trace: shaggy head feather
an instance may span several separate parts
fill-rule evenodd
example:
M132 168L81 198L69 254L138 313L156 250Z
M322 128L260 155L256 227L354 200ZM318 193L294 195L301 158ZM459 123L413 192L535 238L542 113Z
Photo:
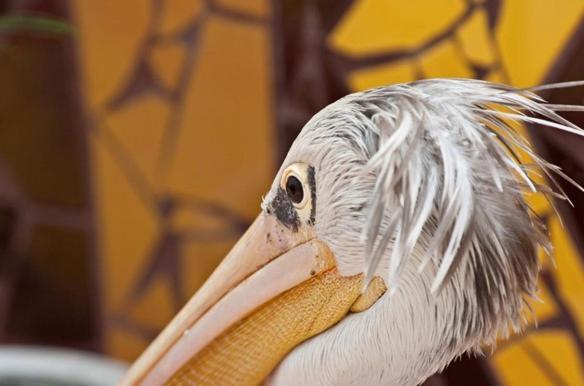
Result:
M420 382L465 351L479 349L484 343L493 343L496 337L508 334L509 327L517 331L521 328L524 297L535 295L538 266L537 250L540 246L549 251L550 245L544 226L524 201L524 192L539 192L549 197L567 199L553 176L569 179L558 167L543 160L513 128L513 122L538 124L541 130L561 130L583 135L583 131L557 114L560 109L579 109L575 107L549 105L532 92L477 80L436 79L378 88L347 96L325 108L308 122L291 148L281 170L295 162L306 162L315 167L317 198L315 231L317 236L327 242L335 254L341 272L347 274L364 273L368 279L381 274L390 289L384 304L402 305L399 312L411 314L404 319L432 318L431 333L411 331L431 341L426 348L404 354L417 356L420 361L414 374L385 379L406 383ZM557 187L557 193L533 181L532 176L537 171L544 173ZM324 334L342 334L342 323ZM400 326L385 320L388 330ZM272 195L266 197L264 206L269 205ZM280 178L280 172L275 180L273 193ZM418 329L428 328L428 324L419 324ZM526 154L531 163L523 163Z

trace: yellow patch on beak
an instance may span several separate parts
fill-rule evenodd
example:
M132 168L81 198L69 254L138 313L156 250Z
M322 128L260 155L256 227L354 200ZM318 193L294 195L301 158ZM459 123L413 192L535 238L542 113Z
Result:
M359 296L362 285L362 275L342 277L335 268L312 278L272 300L233 326L206 347L179 370L167 384L172 385L257 385L265 379L285 355L302 342L332 326L347 314L351 306Z
M316 239L310 228L295 230L285 227L272 215L262 213L238 242L203 286L132 366L120 386L158 386L163 384L236 385L253 385L263 381L284 357L297 345L337 323L350 311L365 310L383 294L385 286L380 278L374 279L365 293L361 294L363 275L344 277L339 274L333 254L323 241Z
M350 309L351 312L356 313L362 312L368 309L379 300L380 297L386 292L387 288L383 279L379 276L375 276L371 281L363 294L361 294L353 304Z

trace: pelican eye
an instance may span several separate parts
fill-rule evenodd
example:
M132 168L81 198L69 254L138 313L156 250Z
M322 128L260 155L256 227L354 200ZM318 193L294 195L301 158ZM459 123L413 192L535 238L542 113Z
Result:
M294 163L287 168L283 173L280 185L281 188L284 192L287 198L297 210L304 209L310 200L311 189L308 183L308 165L301 163Z
M302 184L297 177L293 175L289 175L286 181L286 192L288 196L293 203L298 204L302 202L304 197L304 193Z

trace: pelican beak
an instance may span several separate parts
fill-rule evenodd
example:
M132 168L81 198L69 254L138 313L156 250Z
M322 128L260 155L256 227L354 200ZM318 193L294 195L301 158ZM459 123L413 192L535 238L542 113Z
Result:
M134 364L120 385L205 384L257 384L263 381L286 354L301 342L325 330L344 317L360 295L362 276L342 277L336 269L334 257L325 243L315 238L311 231L295 231L284 226L272 215L262 212L205 283Z

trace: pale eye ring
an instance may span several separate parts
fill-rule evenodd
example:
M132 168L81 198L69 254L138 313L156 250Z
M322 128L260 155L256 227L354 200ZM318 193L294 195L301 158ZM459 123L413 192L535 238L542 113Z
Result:
M297 209L301 209L306 206L309 198L309 190L306 183L307 179L306 167L302 164L298 163L292 165L287 169L284 172L281 182L281 187L285 192L288 198Z

